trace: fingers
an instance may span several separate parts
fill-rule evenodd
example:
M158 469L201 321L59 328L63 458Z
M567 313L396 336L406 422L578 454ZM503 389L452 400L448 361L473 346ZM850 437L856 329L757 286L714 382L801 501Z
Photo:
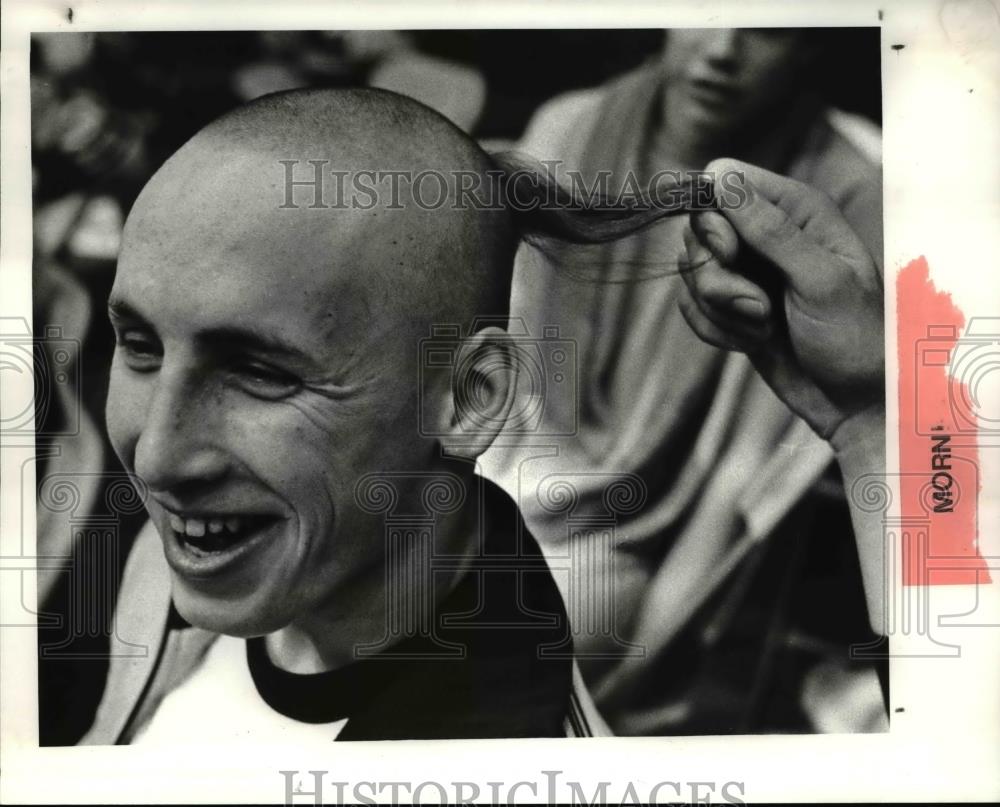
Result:
M684 285L679 300L681 310L689 324L702 339L716 346L736 350L748 350L758 346L772 334L771 304L764 292L752 282L722 266L718 260L698 239L692 231L686 229L684 235L686 250L682 260L686 267L682 275Z
M698 305L713 319L733 319L760 325L771 316L771 303L765 291L751 280L727 267L738 262L737 239L732 229L718 213L692 216L692 228L686 228L683 234L689 270L681 274Z
M685 320L698 337L707 343L722 349L743 352L748 352L758 347L758 340L747 338L717 325L704 314L692 297L688 287L682 286L678 300L678 306Z
M749 163L729 158L720 158L709 163L706 170L721 178L730 177L714 186L722 210L739 210L745 207L740 201L751 205L756 201L762 201L780 210L791 225L798 230L804 230L810 222L817 219L830 218L830 225L836 228L836 235L854 234L848 224L843 221L836 206L828 195L804 183ZM750 198L742 201L735 194L740 184L745 184Z
M739 235L748 245L771 261L781 271L792 290L803 296L817 298L829 292L855 271L873 263L863 245L828 196L802 183L746 163L730 159L719 159L710 163L707 169L718 177L715 186L721 213Z

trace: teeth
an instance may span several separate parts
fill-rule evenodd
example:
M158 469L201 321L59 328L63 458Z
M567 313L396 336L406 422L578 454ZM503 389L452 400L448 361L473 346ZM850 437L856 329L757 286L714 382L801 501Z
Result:
M206 529L206 524L204 520L200 519L187 519L185 522L185 532L188 536L195 537L200 537L204 536Z
M237 517L203 519L199 518L184 518L172 513L168 513L168 522L171 529L180 534L198 538L203 537L207 533L219 535L225 531L231 534L238 534L246 528L245 518Z

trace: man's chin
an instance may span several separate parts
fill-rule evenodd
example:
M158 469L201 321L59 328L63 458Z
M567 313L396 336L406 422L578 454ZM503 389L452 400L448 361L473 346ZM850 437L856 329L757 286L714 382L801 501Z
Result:
M281 614L269 613L262 606L263 602L249 602L242 598L230 599L213 598L192 590L183 582L175 577L172 592L174 606L180 616L191 626L212 632L242 638L248 638L269 634L286 626L290 620Z

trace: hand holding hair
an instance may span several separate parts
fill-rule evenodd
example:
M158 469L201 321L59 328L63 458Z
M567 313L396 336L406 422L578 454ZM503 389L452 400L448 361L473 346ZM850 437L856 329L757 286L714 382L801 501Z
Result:
M842 473L855 531L871 625L878 634L884 630L884 563L882 518L853 505L849 493L854 481L866 474L885 474L884 344L883 339L883 280L879 262L869 253L828 196L804 184L740 161L725 159L709 163L709 172L742 171L748 196L738 207L720 205L719 211L691 212L690 229L685 232L684 289L678 304L687 322L703 340L719 347L745 352L759 373L781 399L833 447Z
M716 160L707 167L710 172L742 172L747 196L739 206L721 204L718 211L691 212L689 230L685 232L685 290L679 305L688 323L703 340L720 347L746 352L775 393L821 436L835 444L846 421L872 408L884 409L883 283L880 268L828 196L804 184L736 160Z

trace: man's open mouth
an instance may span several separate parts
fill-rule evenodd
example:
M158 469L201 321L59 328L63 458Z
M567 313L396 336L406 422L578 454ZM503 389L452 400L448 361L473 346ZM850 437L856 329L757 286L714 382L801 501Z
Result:
M169 524L179 542L187 549L198 555L208 555L227 551L257 535L277 520L275 516L247 515L223 515L203 517L185 517L168 512Z

